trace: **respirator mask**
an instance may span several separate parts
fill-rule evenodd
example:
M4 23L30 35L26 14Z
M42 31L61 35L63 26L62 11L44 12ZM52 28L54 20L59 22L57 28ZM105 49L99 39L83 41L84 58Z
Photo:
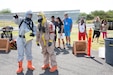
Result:
M43 19L42 16L38 16L38 22L41 23Z

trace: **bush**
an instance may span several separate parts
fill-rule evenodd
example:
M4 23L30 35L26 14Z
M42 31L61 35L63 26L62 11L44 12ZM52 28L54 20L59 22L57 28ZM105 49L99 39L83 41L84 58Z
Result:
M9 9L4 9L0 11L1 14L4 14L11 13L11 10Z

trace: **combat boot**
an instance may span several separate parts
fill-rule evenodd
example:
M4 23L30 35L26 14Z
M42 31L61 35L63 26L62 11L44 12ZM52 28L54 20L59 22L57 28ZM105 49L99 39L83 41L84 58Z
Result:
M55 72L57 70L57 66L52 66L54 67L51 67L49 71L51 72Z
M18 61L18 68L16 72L19 73L21 73L23 71L22 62L21 60L19 63Z
M28 61L27 68L30 70L35 70L35 68L36 67L32 66L32 61Z
M42 70L44 70L48 68L49 68L49 64L44 65L42 66Z

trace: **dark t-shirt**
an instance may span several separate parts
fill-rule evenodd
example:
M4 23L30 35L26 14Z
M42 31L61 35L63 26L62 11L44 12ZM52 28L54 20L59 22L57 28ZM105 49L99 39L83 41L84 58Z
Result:
M55 25L55 35L57 33L56 30L58 24L56 24L58 23L54 21L50 21Z
M63 23L58 23L57 28L58 26L58 33L61 33L61 28L62 30ZM64 28L63 31L62 33L64 33Z

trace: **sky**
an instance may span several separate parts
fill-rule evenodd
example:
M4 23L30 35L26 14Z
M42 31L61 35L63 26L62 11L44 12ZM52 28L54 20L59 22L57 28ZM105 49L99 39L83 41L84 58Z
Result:
M29 10L32 10L33 12L42 11L50 11L65 10L80 10L80 12L90 13L91 11L98 10L105 10L103 11L113 10L113 0L0 0L0 10L8 8L9 9L14 13L17 12L25 12Z

